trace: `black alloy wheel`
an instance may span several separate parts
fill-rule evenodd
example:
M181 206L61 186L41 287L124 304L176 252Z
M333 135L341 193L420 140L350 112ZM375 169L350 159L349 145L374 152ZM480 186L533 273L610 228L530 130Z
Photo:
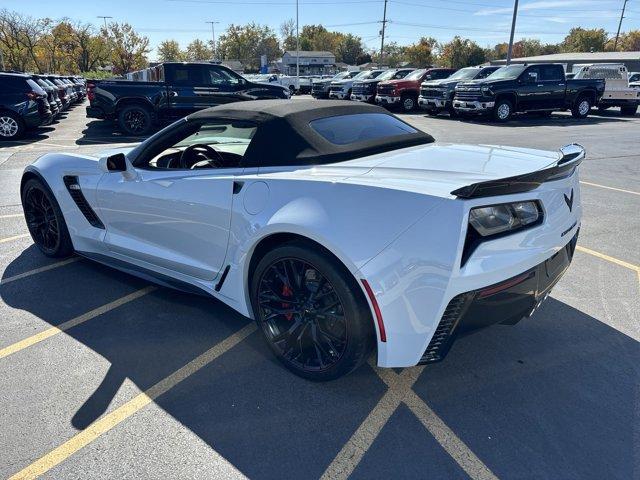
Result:
M256 321L274 354L287 368L303 378L318 381L331 380L351 372L365 361L375 338L372 319L369 308L348 270L334 258L322 254L306 245L293 242L270 251L258 263L251 284L251 293Z
M51 195L38 180L32 179L25 184L22 194L22 201L26 223L31 236L37 247L46 255L52 257L65 257L71 255L73 248L67 228L58 205Z
M315 371L325 370L334 365L343 356L347 342L347 332L344 309L341 300L333 286L315 267L303 260L295 258L285 258L273 262L262 275L258 295L261 325L265 333L284 359L296 367L304 370Z
M151 130L152 122L152 116L148 109L140 105L132 105L124 108L119 115L119 126L127 134L139 136L147 134Z

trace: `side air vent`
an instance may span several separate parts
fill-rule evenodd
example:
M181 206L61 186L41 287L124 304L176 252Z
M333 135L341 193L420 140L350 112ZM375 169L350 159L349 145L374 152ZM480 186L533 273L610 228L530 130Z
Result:
M97 228L104 229L104 225L93 210L87 201L82 192L78 181L78 177L74 176L64 176L63 180L71 197L87 220L93 227Z
M443 359L451 346L453 339L452 335L465 309L468 300L474 293L463 293L453 298L449 303L440 321L432 338L419 363L421 364L437 362Z

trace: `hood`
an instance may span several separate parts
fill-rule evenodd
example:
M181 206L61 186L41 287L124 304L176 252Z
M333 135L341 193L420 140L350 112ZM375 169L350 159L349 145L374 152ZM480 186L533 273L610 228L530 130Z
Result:
M481 79L477 80L474 80L463 82L458 83L459 86L470 87L486 86L506 84L512 83L515 79L496 79L494 80Z
M354 82L354 79L342 79L344 80L332 81L331 80L331 85L341 85L350 84Z
M560 160L559 152L490 145L475 145L435 143L430 145L413 147L355 160L348 161L337 165L327 165L326 168L336 170L338 166L347 168L349 176L344 181L409 191L451 198L450 192L474 183L525 174L542 169ZM315 167L320 171L325 167Z
M330 79L318 79L320 80L315 80L311 83L314 85L318 84L325 85L332 83L332 80Z
M421 85L425 87L444 87L451 88L456 86L461 81L457 80L444 79L440 79L438 80L431 80L423 82Z

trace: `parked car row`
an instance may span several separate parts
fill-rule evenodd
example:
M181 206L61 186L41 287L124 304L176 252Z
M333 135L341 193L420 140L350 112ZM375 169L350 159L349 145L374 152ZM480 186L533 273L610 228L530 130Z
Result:
M86 110L87 118L115 120L122 131L128 135L139 136L147 135L157 123L183 117L190 113L206 108L238 101L247 101L261 99L290 99L291 92L289 88L281 85L251 81L228 68L219 64L192 62L168 62L149 68L142 77L151 81L113 79L88 82L87 87L87 96L90 103Z
M555 111L568 110L577 118L586 118L594 107L604 110L612 106L620 107L622 115L634 115L640 102L640 90L629 83L626 68L621 65L585 65L576 73L566 75L562 64L516 64L503 67L495 66L466 67L459 70L440 68L414 69L409 68L368 70L359 72L342 72L331 79L313 82L312 95L316 98L331 98L375 103L408 112L420 107L433 116L446 111L451 116L485 116L501 122L508 121L515 114L533 112L544 117Z
M12 72L0 72L0 139L7 140L14 140L20 138L27 130L50 124L65 110L74 104L82 101L86 96L85 80L81 77L46 74L28 74L10 71Z

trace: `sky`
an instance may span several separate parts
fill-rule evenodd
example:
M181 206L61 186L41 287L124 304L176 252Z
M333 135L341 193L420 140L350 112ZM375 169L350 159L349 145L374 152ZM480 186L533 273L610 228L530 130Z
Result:
M153 50L149 58L155 59L157 44L166 39L176 39L183 48L195 38L211 40L211 26L205 21L215 21L216 37L231 24L242 24L252 22L269 25L279 36L279 26L288 19L295 19L296 9L295 0L35 0L2 0L1 7L36 17L47 17L58 19L64 17L98 25L102 22L100 15L112 16L114 21L130 23L141 33L149 37ZM394 41L402 45L413 43L422 36L432 36L443 43L458 35L474 40L483 47L508 41L514 0L388 0L386 41ZM614 37L624 0L520 0L515 38L538 38L544 43L556 43L562 40L572 27L605 28ZM384 0L299 0L299 24L321 24L330 30L340 31L361 36L368 48L380 48L380 32ZM622 31L640 28L640 0L628 0Z

